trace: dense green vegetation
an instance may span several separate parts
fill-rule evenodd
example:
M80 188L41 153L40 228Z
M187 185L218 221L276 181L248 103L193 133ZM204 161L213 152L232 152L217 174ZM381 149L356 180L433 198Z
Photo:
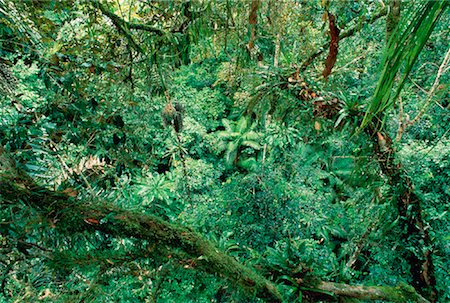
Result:
M0 302L450 302L450 190L449 1L296 1L256 0L190 1L112 0L18 1L0 0Z

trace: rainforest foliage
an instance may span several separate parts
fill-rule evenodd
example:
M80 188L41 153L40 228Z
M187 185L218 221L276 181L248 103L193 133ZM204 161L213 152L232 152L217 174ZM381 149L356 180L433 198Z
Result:
M196 0L159 1L145 0L64 0L20 1L0 0L0 302L450 302L450 188L449 1L362 0L358 1Z

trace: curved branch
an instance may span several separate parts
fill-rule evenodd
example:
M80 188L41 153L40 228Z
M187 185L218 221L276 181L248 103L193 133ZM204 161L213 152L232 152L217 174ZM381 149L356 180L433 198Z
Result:
M51 191L35 184L29 177L22 178L18 172L7 168L9 162L0 147L0 201L5 204L12 204L21 201L26 201L29 206L40 211L49 218L60 232L71 234L82 231L98 231L115 236L146 240L182 250L194 258L197 268L212 274L219 274L240 287L250 295L255 295L270 302L283 302L282 298L275 285L264 277L227 255L205 238L191 229L166 222L155 216L125 210L100 202L95 204L87 203L78 203L63 193Z
M132 238L145 240L181 250L195 258L196 269L222 276L237 285L249 294L258 296L268 302L284 302L275 284L265 278L250 268L242 264L222 251L212 243L196 232L188 228L166 222L155 216L121 209L100 201L96 203L88 202L81 203L61 192L51 191L34 183L32 179L21 171L16 170L13 163L0 146L0 202L6 204L11 204L26 201L29 206L41 212L49 218L60 232L70 234L83 231L98 231L115 236ZM321 281L312 276L308 281L299 286L308 288L308 292L317 293L329 292L338 296L363 300L386 300L396 302L406 302L406 298L412 302L429 303L415 292L411 286L390 287L386 286L357 286Z
M128 41L132 48L133 48L140 53L144 53L144 51L141 46L137 44L129 30L130 27L128 23L110 11L108 8L98 1L95 0L95 1L90 2L94 5L93 6L97 8L101 11L103 15L107 16L112 22L119 32L123 34Z
M101 10L101 12L111 20L112 20L114 24L119 24L121 28L122 27L126 28L131 29L141 30L157 34L157 35L162 36L166 35L165 31L159 28L150 25L139 23L128 22L122 19L118 16L111 12L111 11L98 1L92 1L93 5L97 8Z
M129 28L132 29L141 30L154 33L160 36L166 35L166 32L161 29L146 24L136 23L127 23Z

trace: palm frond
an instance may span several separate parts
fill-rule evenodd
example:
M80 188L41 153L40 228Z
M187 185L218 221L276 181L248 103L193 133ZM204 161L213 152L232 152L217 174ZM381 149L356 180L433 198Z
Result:
M379 119L382 124L383 120L383 114L387 111L392 108L399 95L412 68L425 44L429 38L437 22L444 11L449 5L448 1L443 0L439 1L428 1L417 8L415 15L414 13L404 18L389 41L383 58L381 76L379 80L373 97L369 105L361 125L361 130L365 127L375 118ZM394 93L393 89L398 72L403 67L402 74Z

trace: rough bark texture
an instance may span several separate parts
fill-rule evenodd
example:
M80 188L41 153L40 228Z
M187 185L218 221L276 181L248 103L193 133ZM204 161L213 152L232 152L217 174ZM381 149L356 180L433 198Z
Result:
M340 31L336 24L335 20L335 16L329 13L328 12L329 26L330 42L329 51L325 64L325 68L322 74L326 80L331 73L332 69L336 63L338 51L339 43L339 35Z
M71 233L83 231L98 231L115 236L142 239L180 249L195 258L196 267L209 273L222 275L233 283L238 285L248 293L253 294L270 302L282 302L282 298L275 285L254 271L238 262L233 258L224 253L199 234L188 228L168 223L154 216L119 209L104 203L78 203L63 193L50 191L33 183L31 179L11 169L2 169L9 164L0 155L0 161L6 164L0 166L0 200L2 204L12 204L21 201L26 202L29 206L42 212L51 220L59 231L65 233Z
M252 51L254 47L254 42L256 38L256 32L257 16L257 12L260 5L260 0L252 0L251 4L251 8L249 18L249 23L251 27L251 35L250 39L248 43L248 47L249 51Z
M378 287L364 286L351 286L344 284L329 282L322 282L315 287L321 290L334 293L335 295L350 298L366 300L385 300L387 297L389 301L396 302L407 302L408 300L416 302L426 303L428 301L416 293L412 287L407 285L402 285L395 288L389 287L384 287L376 286Z

